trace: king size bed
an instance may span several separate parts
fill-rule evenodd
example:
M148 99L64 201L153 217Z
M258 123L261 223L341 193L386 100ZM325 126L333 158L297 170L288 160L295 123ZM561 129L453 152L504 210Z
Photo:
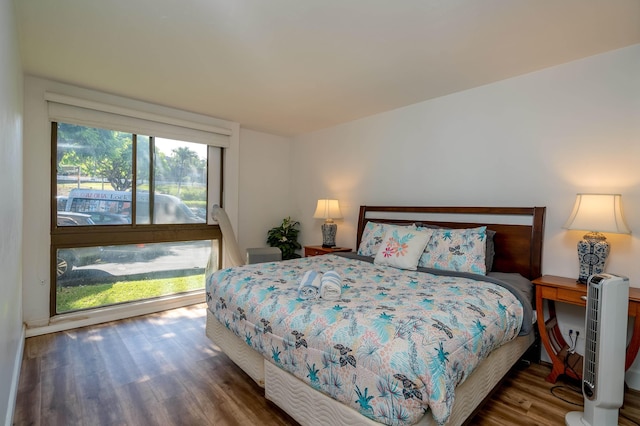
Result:
M207 336L265 390L265 396L303 425L354 424L424 425L433 424L459 425L468 420L502 378L534 343L533 293L530 279L540 276L545 208L437 207L360 207L356 253L328 255L230 268L207 274ZM339 295L327 292L318 284L316 293L302 291L309 273L339 276Z

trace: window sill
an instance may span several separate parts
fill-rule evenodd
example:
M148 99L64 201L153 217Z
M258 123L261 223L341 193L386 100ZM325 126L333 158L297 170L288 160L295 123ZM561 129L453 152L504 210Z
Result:
M163 311L176 308L205 302L205 294L204 289L183 294L168 296L150 300L145 300L119 305L111 306L90 310L81 311L57 315L51 318L47 325L27 328L26 333L26 338L92 325Z

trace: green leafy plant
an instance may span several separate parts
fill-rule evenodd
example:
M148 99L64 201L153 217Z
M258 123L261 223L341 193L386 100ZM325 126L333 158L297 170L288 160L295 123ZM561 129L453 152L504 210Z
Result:
M302 257L295 251L302 248L297 239L299 231L298 227L300 223L297 221L293 221L289 216L283 220L281 225L273 228L268 231L267 243L272 247L278 247L281 251L283 260L292 259Z

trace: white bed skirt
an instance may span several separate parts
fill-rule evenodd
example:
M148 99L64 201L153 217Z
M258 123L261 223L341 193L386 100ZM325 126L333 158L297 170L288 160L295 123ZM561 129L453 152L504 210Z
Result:
M262 355L254 350L218 321L207 307L206 333L207 337L213 341L227 356L247 374L260 386L264 388L265 384L264 359Z
M206 335L259 385L265 388L265 397L272 401L302 425L309 426L332 424L351 425L381 425L362 415L354 409L335 400L322 393L315 390L294 376L275 366L246 344L217 320L207 308L207 316ZM491 353L464 383L456 388L456 399L447 426L457 426L463 424L490 392L521 357L534 341L534 332L526 336L521 336L497 349ZM428 412L417 425L431 425L436 424Z

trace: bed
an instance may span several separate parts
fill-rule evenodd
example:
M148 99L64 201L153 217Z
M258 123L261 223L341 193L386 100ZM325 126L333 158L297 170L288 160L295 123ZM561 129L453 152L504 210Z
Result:
M458 425L470 418L495 386L534 343L531 279L540 276L545 208L425 207L361 206L358 223L357 254L329 255L215 271L207 281L207 336L264 389L267 397L302 424L437 424ZM311 270L338 272L342 291L337 300L307 299L298 290L302 275ZM401 250L403 254L417 252L420 266L416 270L396 258ZM383 253L387 238L395 243L393 254Z

